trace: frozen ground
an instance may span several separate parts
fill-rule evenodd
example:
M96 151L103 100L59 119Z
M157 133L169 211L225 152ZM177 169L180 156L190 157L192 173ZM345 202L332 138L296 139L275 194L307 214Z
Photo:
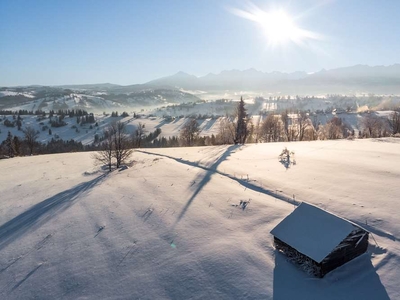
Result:
M0 299L302 299L399 299L400 253L400 222L397 214L400 210L400 139L304 142L194 148L146 149L134 151L132 167L107 174L94 166L89 153L62 154L15 158L1 161L0 240ZM322 279L309 277L274 250L270 230L294 209L293 196L296 202L307 201L337 214L363 226L372 232L368 253L335 270ZM285 146L295 153L296 164L287 168L279 162L277 156ZM242 200L251 200L245 211L235 206Z

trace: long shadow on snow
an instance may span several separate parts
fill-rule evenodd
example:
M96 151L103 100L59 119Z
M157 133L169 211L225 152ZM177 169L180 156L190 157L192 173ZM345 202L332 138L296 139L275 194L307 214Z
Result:
M287 260L285 256L277 251L275 251L275 264L273 282L273 300L300 299L358 299L373 300L377 299L388 300L390 299L385 288L381 282L380 278L371 262L371 253L366 253L345 264L329 273L322 279L313 277L305 273L292 263Z
M233 176L227 173L222 172L217 170L218 165L231 154L224 153L225 157L220 161L222 157L214 164L210 167L203 166L198 163L185 160L166 155L143 151L139 151L148 154L165 157L187 165L200 168L204 170L219 174L219 175L227 177L232 180L236 181L243 186L248 189L264 194L271 196L275 198L293 205L297 206L302 202L298 201L294 201L293 199L282 194L280 194L272 190L266 189L257 185L251 183L246 180L240 179ZM390 239L394 241L398 241L399 239L391 234L382 231L374 227L362 223L354 220L350 220L354 223L377 235L385 237ZM207 175L212 175L207 173L206 177L202 180L207 179ZM227 151L232 147L236 146L231 146ZM207 181L208 183L209 177ZM230 152L233 150L228 151Z
M170 156L146 151L138 150L136 151L143 153L158 156L165 157L190 166L196 167L212 173L207 173L200 184L206 184L209 180L208 176L211 176L211 174L216 173L220 175L228 178L232 180L236 181L241 185L248 189L267 195L288 203L294 205L298 206L301 202L297 201L293 201L293 199L282 194L280 194L272 190L267 189L251 183L249 181L237 178L227 173L222 172L217 170L218 165L223 161L229 156L233 149L240 147L237 145L231 145L226 151L211 167L202 166L199 163L193 162ZM204 183L203 182L204 180L208 180ZM196 196L198 193L195 192Z
M212 119L208 121L206 125L205 125L203 129L204 131L208 130L215 124L216 120L217 119Z
M137 151L147 154L165 157L190 166L191 166L200 168L208 172L204 176L200 181L196 189L192 195L188 200L186 204L178 216L177 221L176 219L175 225L181 220L184 215L195 198L198 194L210 180L212 175L215 173L218 173L217 168L221 163L229 157L232 151L240 147L239 145L230 145L225 151L210 167L206 167L202 166L197 163L166 155L154 153L146 151L138 150ZM199 178L197 178L193 181L196 183Z
M164 119L155 126L156 129L160 128L164 125L172 122L165 119Z
M350 220L351 221L356 224L372 233L377 235L383 237L387 238L393 241L398 241L399 239L395 236L391 234L378 229L372 226L358 221Z
M198 185L196 189L192 195L188 200L186 204L178 216L178 217L175 223L176 224L182 219L191 204L195 198L198 194L210 180L212 175L216 173L217 171L217 167L225 160L230 156L231 152L239 147L239 145L233 145L229 147L228 147L224 153L212 164L210 168L204 168L207 172L201 180ZM197 178L195 179L199 179L201 178Z
M33 206L24 212L0 226L0 250L25 234L27 231L34 230L50 220L74 204L79 195L87 191L92 188L104 178L108 174L104 174L90 181L82 183L70 189L57 194Z

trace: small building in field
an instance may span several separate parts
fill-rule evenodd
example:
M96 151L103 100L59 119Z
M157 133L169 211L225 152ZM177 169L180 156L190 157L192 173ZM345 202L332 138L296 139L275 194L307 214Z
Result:
M367 251L368 245L369 232L363 228L351 222L310 204L303 202L289 215L278 224L271 232L274 237L274 242L276 249L284 254L293 262L297 264L308 273L318 277L323 277L329 272L351 260Z

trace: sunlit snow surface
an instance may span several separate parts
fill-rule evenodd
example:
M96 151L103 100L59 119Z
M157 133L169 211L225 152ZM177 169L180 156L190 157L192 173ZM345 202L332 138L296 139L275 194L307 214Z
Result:
M400 231L398 213L400 209L400 139L279 143L238 146L138 150L132 155L133 166L107 174L94 165L89 153L62 154L15 158L1 161L0 240L0 299L300 299L399 299ZM306 201L363 226L372 233L367 253L319 279L308 276L274 250L270 231L293 210L300 201ZM295 152L297 164L286 169L277 158L284 147ZM238 206L241 201L251 201L244 211Z

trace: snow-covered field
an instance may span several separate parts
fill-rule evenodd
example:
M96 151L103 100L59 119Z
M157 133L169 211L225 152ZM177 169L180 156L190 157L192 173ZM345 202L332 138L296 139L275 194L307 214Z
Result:
M7 91L0 91L0 97L11 96L19 96L17 95L23 96L29 98L34 98L34 95L31 93L25 93L19 92L9 91L5 90Z
M104 130L113 122L120 121L126 123L126 133L132 135L138 127L139 123L145 126L144 131L146 135L153 132L159 127L161 131L160 137L166 137L179 136L181 128L185 125L187 118L179 118L168 120L158 117L143 116L139 118L135 118L131 116L123 118L122 117L114 118L109 116L105 116L101 114L94 115L99 126L87 123L82 126L76 123L76 117L70 118L67 116L64 120L68 125L55 128L50 126L48 118L37 122L37 116L28 115L22 116L22 123L21 130L28 126L32 127L39 132L38 141L44 143L49 141L57 136L61 139L66 140L72 139L76 141L81 142L85 145L93 143L96 134L101 136ZM200 136L206 136L217 135L219 131L220 119L201 119L197 120L199 124ZM6 139L9 131L13 136L17 136L21 139L25 138L23 132L16 127L7 127L3 124L6 117L9 121L13 121L12 116L0 117L0 143ZM255 116L254 121L259 120ZM51 129L51 136L48 129Z
M66 110L69 109L81 109L93 111L99 111L122 110L124 109L122 105L114 101L106 100L101 97L83 94L78 94L74 93L67 96L52 97L55 100L51 100L51 98L44 98L36 99L31 101L27 101L26 103L7 108L8 109L14 111L23 110L34 111L39 109L47 112L51 110L55 110L56 111L60 109ZM5 92L0 92L0 98L2 93L5 95L22 95L28 98L34 98L34 96L29 94L23 93L18 93L7 91Z
M130 167L107 174L94 165L89 153L78 153L23 157L1 160L0 241L0 299L310 299L399 299L400 253L400 222L397 214L400 210L400 139L385 139L278 143L194 148L146 149L135 151L132 157L134 161ZM337 269L320 279L310 277L286 260L284 256L275 252L270 230L294 210L293 196L297 202L307 201L362 225L372 233L368 253ZM277 156L285 146L296 154L296 164L287 169L279 162ZM235 206L242 200L251 200L245 211Z
M67 115L64 120L68 125L56 128L50 126L48 116L45 120L38 121L37 116L29 115L23 115L21 130L28 126L32 127L39 132L38 141L44 143L49 141L57 136L61 139L66 140L72 139L81 142L85 145L93 143L96 134L100 136L103 134L103 130L107 128L112 122L119 121L126 123L126 130L128 134L134 133L140 123L145 126L144 130L146 135L153 132L160 127L161 130L160 137L171 137L180 135L180 131L186 122L188 118L173 118L167 119L160 117L147 115L143 115L138 118L134 118L131 116L124 118L119 117L115 118L101 114L95 114L95 118L98 125L88 123L81 126L77 124L76 117L70 118ZM340 118L353 129L357 132L362 129L361 120L365 114L350 113L334 114L320 114L309 117L318 124L324 125L336 116ZM208 136L219 134L220 123L224 118L208 118L197 120L200 131L200 136ZM0 142L4 141L7 137L8 131L13 135L23 139L25 135L15 127L6 127L4 124L5 119L13 122L13 117L9 115L7 116L0 116ZM265 117L258 115L251 115L252 123L255 127L261 124ZM382 111L374 113L378 116L388 118L393 111ZM52 134L50 135L48 129L51 129Z

